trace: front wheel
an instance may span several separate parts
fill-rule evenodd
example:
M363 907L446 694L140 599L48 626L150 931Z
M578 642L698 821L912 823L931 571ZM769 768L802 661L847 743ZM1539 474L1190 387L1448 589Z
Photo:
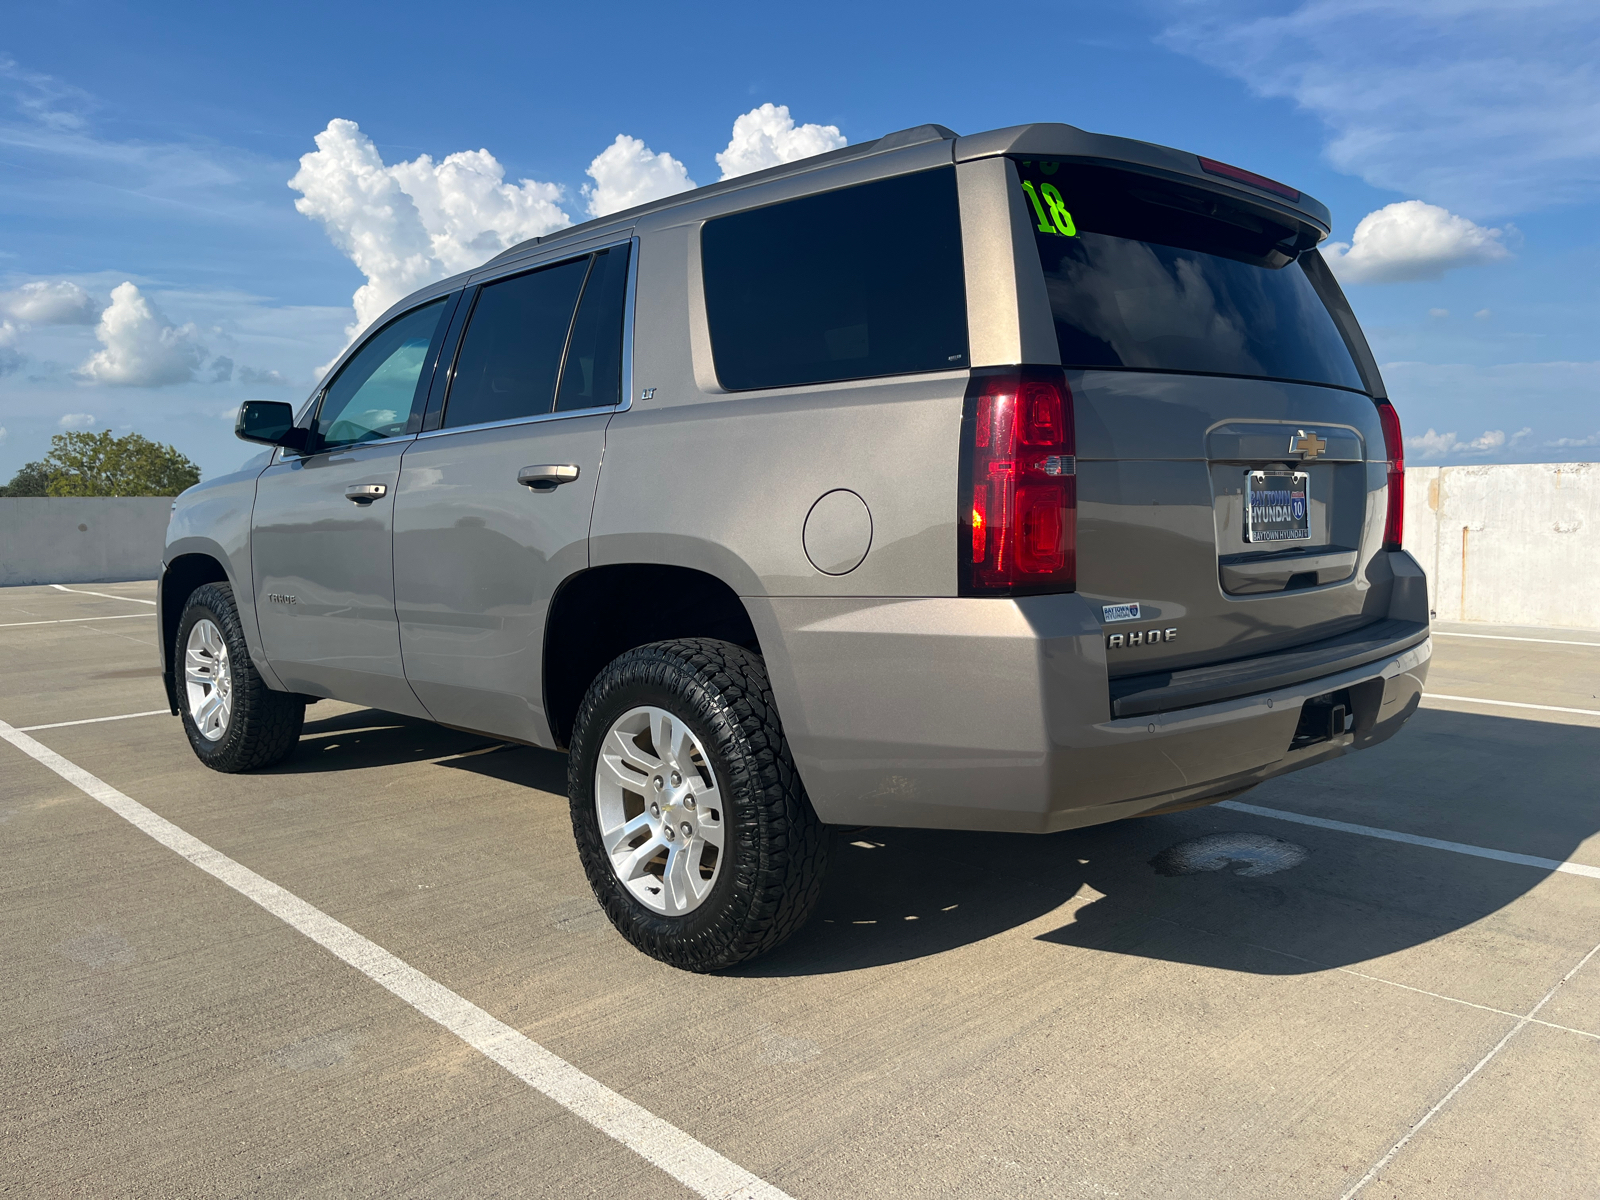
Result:
M575 838L589 883L614 926L638 949L670 965L700 972L727 968L774 948L802 925L816 905L825 866L827 840L794 769L761 658L729 643L707 639L683 639L642 646L615 659L591 684L575 722L569 765L569 792Z
M205 584L190 595L180 618L172 652L181 717L192 749L203 764L220 772L237 773L269 766L285 758L297 744L303 723L305 704L301 697L269 689L251 662L230 586L224 583Z

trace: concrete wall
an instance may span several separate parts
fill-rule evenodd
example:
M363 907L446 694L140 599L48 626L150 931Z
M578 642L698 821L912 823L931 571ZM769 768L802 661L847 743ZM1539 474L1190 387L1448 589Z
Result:
M1567 463L1408 468L1404 545L1427 572L1431 602L1438 619L1516 625L1600 629L1600 463Z
M1407 470L1405 545L1426 570L1434 612L1442 620L1600 629L1600 463L1413 467ZM157 576L171 504L170 498L0 498L0 585L118 581Z
M0 585L106 582L151 579L158 577L172 501L171 497L88 498L46 498L0 497Z

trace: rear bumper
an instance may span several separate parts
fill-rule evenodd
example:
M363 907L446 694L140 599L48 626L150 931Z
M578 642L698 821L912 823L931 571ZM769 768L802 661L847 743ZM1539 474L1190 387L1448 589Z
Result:
M1273 675L1249 694L1137 715L1112 716L1101 624L1080 596L1068 595L1005 600L951 598L868 600L747 598L797 765L818 814L830 823L1045 832L1103 822L1234 793L1265 779L1379 743L1394 734L1419 705L1432 644L1406 612L1396 614L1399 635L1387 646L1362 641L1347 661L1321 659L1317 670ZM1349 689L1355 726L1324 742L1290 750L1306 700Z

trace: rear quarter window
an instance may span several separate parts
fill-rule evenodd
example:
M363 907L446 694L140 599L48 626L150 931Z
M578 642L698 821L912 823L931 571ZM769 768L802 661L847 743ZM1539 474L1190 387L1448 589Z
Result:
M1297 257L1304 235L1268 211L1197 188L1108 168L1034 160L1016 160L1025 205L1032 219L1063 365L1082 368L1125 368L1271 378L1360 389L1364 386L1348 347Z
M708 322L719 383L731 391L965 368L968 364L967 317L955 169L941 168L791 200L710 220L702 230L701 253Z

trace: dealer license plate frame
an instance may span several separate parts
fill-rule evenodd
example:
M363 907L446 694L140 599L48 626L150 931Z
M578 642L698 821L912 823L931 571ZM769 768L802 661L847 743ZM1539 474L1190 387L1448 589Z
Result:
M1244 539L1249 544L1279 545L1309 542L1311 538L1309 502L1309 473L1302 471L1282 471L1255 469L1245 472L1244 505L1245 524ZM1269 499L1274 493L1287 494L1284 499Z

